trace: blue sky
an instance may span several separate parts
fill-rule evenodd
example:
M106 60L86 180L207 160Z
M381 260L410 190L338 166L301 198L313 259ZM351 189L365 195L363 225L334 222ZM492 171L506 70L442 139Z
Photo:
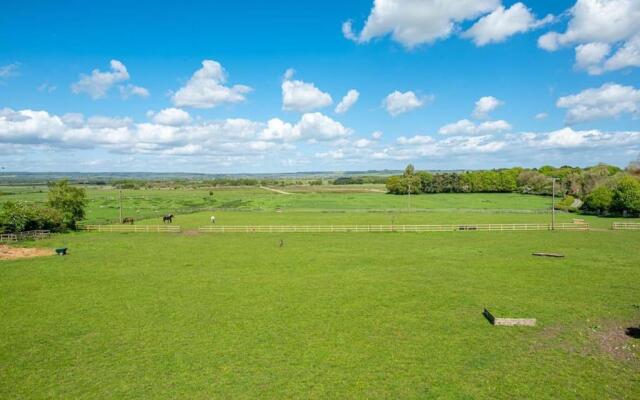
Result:
M449 3L432 0L322 1L146 2L20 1L4 1L0 18L0 162L7 170L56 171L268 172L399 168L412 161L420 169L487 168L552 164L590 165L602 161L624 166L640 154L640 3L633 0L532 1L464 0ZM336 107L350 90L353 104L337 112Z

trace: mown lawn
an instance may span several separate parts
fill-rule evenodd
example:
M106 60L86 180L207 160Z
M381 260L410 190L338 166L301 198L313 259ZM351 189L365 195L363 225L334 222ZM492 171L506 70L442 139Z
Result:
M639 232L459 232L419 234L237 234L188 236L181 234L75 234L58 236L38 245L68 246L71 255L0 263L0 398L117 398L463 398L634 399L640 391L640 343L624 335L623 328L640 325ZM491 327L481 315L484 306L503 316L538 318L536 328ZM566 259L532 258L532 251L562 252Z
M211 225L210 218L213 214L216 218L216 225L369 225L393 225L474 224L493 224L536 223L551 224L551 213L529 213L503 212L492 210L477 211L469 210L448 211L444 210L424 210L416 212L397 211L393 212L386 212L314 211L245 211L210 211L175 215L174 224L186 229L191 229ZM556 215L556 223L572 223L575 218L582 219L595 229L609 229L613 221L638 222L638 218L606 218L591 216L583 216L559 211ZM157 217L135 221L136 225L153 225L162 224L162 217Z

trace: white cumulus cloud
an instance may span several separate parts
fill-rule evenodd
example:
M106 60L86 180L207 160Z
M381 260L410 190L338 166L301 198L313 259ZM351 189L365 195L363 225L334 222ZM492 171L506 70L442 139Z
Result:
M306 112L316 110L330 105L334 102L328 93L323 92L312 83L308 83L300 80L293 80L294 70L290 69L285 72L285 78L282 84L282 96L283 110L290 111Z
M577 94L561 97L556 102L557 107L567 109L567 113L565 119L568 124L572 124L600 119L617 117L623 114L630 114L636 118L640 113L640 90L630 86L625 86L613 83L606 83L600 87L587 89Z
M195 72L185 86L179 89L172 97L173 104L178 107L207 108L212 108L224 104L230 104L244 102L248 93L252 91L251 87L244 85L225 86L227 79L227 74L219 62L211 60L204 60L200 69Z
M354 89L350 89L347 93L336 107L335 112L339 114L345 113L358 101L360 93Z
M488 118L488 114L500 106L504 104L502 101L492 96L484 96L479 99L475 104L475 108L473 112L473 116L477 118L482 119Z
M576 46L576 67L587 70L590 74L598 74L609 71L630 67L640 67L640 2L636 0L578 0L568 12L571 18L564 33L550 32L540 37L538 41L539 47L549 51L555 51L564 46Z
M507 122L503 120L487 121L477 124L467 119L463 119L453 123L445 125L438 130L441 135L458 136L481 135L492 133L497 133L507 131L511 129L511 125Z
M144 98L149 97L150 93L146 88L138 86L131 84L121 85L120 84L119 89L122 98L127 99L132 96L136 96Z
M153 120L156 124L174 126L181 126L189 124L191 121L191 117L188 112L177 108L168 108L162 110L153 116Z
M128 80L130 77L126 67L123 63L117 60L110 60L110 71L103 72L98 69L94 69L90 75L81 74L79 80L71 85L72 92L76 94L82 93L86 93L94 99L104 98L108 92L115 84Z
M371 11L361 32L355 34L351 21L345 22L342 27L343 35L348 39L363 43L375 38L390 34L393 40L408 48L412 48L422 44L430 44L437 40L447 38L457 30L460 22L474 19L496 9L501 4L501 0L457 0L453 1L433 0L375 0Z
M542 26L553 21L555 17L548 15L542 19L538 20L530 9L526 7L523 3L519 2L514 4L508 9L501 5L489 14L481 18L469 29L462 34L462 37L470 38L478 46L483 46L492 43L504 42L508 37L519 33L523 33Z
M419 98L413 91L401 92L396 90L387 96L384 101L385 108L390 115L395 116L408 112L421 107L427 103L425 102L432 100L433 96L428 96L424 98Z

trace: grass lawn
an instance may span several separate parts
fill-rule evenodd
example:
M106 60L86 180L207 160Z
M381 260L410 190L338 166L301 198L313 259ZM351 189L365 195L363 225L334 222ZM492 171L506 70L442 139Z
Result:
M37 246L69 246L70 256L0 262L0 399L34 398L201 398L524 398L571 399L636 398L640 390L640 341L624 335L624 328L639 325L640 232L457 232L420 234L231 234L217 235L81 233L57 236ZM538 318L537 327L492 327L480 314L485 306L499 316ZM530 256L533 251L561 252L565 259L547 259ZM311 218L324 213L303 213Z
M435 194L411 196L410 203L407 196L396 196L373 191L371 185L349 185L349 187L339 186L331 186L283 187L284 191L291 190L287 195L255 187L245 188L185 189L175 189L123 190L123 215L131 217L137 220L161 216L166 213L185 214L200 209L262 210L271 211L276 209L317 211L322 210L341 210L345 211L368 210L400 210L410 208L426 210L485 210L489 211L510 210L518 212L535 211L539 212L550 208L551 198L531 195L491 193L487 194ZM119 190L107 187L88 187L87 192L89 203L87 209L87 223L105 223L118 221L119 212ZM12 200L23 200L41 204L46 201L46 187L0 187L0 202Z

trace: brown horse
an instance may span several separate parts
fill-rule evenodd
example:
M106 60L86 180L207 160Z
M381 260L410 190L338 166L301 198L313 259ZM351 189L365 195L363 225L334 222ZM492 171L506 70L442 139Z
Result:
M134 223L134 219L131 217L125 217L122 221L123 224L129 224L133 225Z

